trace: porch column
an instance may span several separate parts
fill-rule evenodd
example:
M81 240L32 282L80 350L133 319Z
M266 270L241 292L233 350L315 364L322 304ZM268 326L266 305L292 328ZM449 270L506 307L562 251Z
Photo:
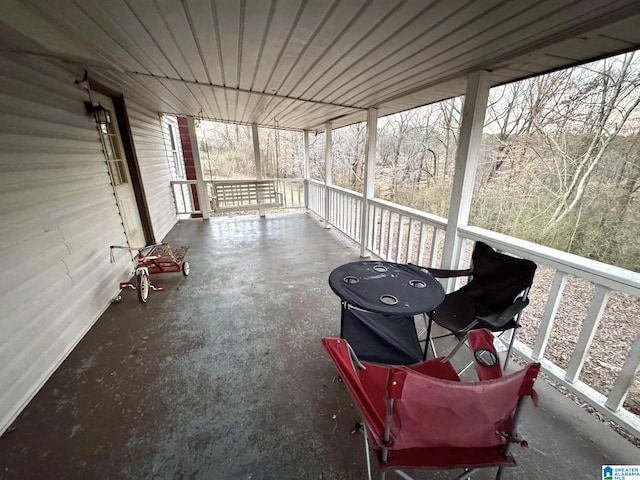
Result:
M303 154L304 168L303 174L304 180L303 184L304 192L304 205L306 210L309 211L309 190L310 168L309 136L309 131L305 130L303 132Z
M261 161L261 157L259 145L259 139L258 128L257 124L251 124L253 145L255 166L256 174L256 180L260 181L263 179L262 172ZM265 217L265 213L263 209L259 209L259 217Z
M376 108L369 108L367 111L367 134L365 148L364 180L361 216L360 245L360 257L365 258L370 257L370 253L367 247L370 227L369 206L369 200L374 197L376 148L377 144L377 124L378 112Z
M490 87L490 72L484 71L475 71L469 75L468 79L458 146L455 165L455 170L442 259L442 268L449 269L454 269L459 267L462 245L462 241L457 232L459 227L466 226L468 222L480 145Z
M259 141L258 128L257 124L251 124L254 155L256 175L256 180L261 180L263 179L262 175L261 158L259 146Z
M210 200L208 194L207 188L205 183L200 159L195 126L195 118L190 116L186 118L188 126L195 172L196 176L196 180L197 190L201 212L204 219L210 219Z
M330 204L329 186L332 184L332 154L331 150L332 146L332 127L330 122L325 124L325 149L324 153L325 161L325 207L324 224L325 228L330 228L329 220Z

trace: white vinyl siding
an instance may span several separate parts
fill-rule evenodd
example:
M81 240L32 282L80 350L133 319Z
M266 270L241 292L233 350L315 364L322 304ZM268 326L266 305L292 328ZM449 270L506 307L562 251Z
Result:
M42 59L34 57L0 54L0 264L0 427L1 434L109 305L118 290L118 283L129 278L133 267L128 252L116 251L116 263L110 263L109 245L127 243L94 118L85 112L84 101L88 99L86 90L73 82L82 76ZM158 114L127 102L135 145L156 239L161 240L175 223L176 219L169 183L171 175Z
M162 125L158 113L142 107L125 97L125 101L144 188L156 241L161 241L176 223L177 217L170 183L172 176Z

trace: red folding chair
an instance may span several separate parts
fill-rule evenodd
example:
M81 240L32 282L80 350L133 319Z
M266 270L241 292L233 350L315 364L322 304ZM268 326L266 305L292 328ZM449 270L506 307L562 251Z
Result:
M408 366L388 366L359 361L345 339L323 338L323 343L364 417L364 430L369 476L371 480L370 445L376 455L383 480L387 471L394 471L403 478L411 478L401 469L464 469L463 474L456 478L465 478L484 467L499 467L495 478L500 478L503 467L516 466L515 460L508 452L514 442L526 447L526 442L518 438L515 430L523 401L528 395L537 400L533 387L540 365L533 363L513 374L503 376L497 354L493 346L493 335L487 330L469 331L469 338L475 358L480 382L462 382L451 365L440 358Z

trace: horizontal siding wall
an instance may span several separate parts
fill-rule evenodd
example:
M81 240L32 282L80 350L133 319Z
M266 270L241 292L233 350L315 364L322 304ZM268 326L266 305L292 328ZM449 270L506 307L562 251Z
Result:
M172 179L171 162L159 114L143 107L125 97L125 101L129 118L132 133L153 229L156 241L161 241L176 223L177 218L173 196L170 183Z
M50 62L32 57L0 54L0 263L0 376L0 433L2 433L108 306L118 289L118 283L131 277L132 265L128 252L118 250L115 263L110 263L109 245L127 243L94 120L85 113L83 102L88 99L86 90L73 82L78 76ZM169 183L170 178L165 147L158 115L128 103L132 129L155 232L158 239L164 237L176 220Z

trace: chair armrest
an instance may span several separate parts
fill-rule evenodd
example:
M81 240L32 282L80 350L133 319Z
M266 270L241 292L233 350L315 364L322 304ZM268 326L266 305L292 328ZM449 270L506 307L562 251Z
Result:
M477 319L495 328L502 327L510 321L524 309L529 303L529 299L518 298L515 302L502 312L488 315L482 317L478 316Z
M471 275L473 273L472 269L458 270L436 269L437 268L426 267L410 263L408 265L412 265L423 270L425 270L435 277L440 278L451 278Z

